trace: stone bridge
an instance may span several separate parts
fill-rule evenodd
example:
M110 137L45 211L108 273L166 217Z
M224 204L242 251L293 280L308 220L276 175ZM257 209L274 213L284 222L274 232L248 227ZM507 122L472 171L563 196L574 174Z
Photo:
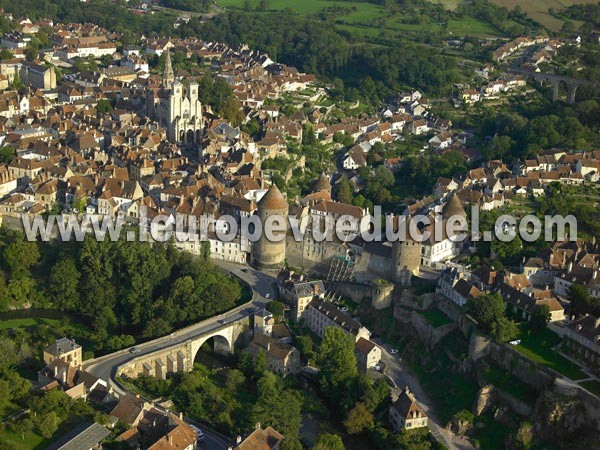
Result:
M162 379L166 379L168 375L178 372L192 372L194 361L199 350L205 343L211 341L215 352L222 355L227 355L233 353L235 344L239 339L243 339L245 333L248 329L249 321L248 317L227 323L182 341L178 341L161 349L135 357L121 365L117 368L116 376L124 375L130 378L135 378L141 374Z
M559 96L559 89L561 84L566 85L567 91L567 103L572 104L575 102L577 89L581 86L597 86L598 84L591 81L554 74L544 73L540 73L522 69L514 68L509 68L507 72L520 75L534 79L540 83L549 82L552 87L552 101L554 102L558 100Z

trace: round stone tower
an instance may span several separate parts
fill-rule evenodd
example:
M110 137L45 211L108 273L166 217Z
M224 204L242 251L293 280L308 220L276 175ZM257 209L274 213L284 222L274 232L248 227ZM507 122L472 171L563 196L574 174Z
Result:
M391 276L394 281L403 285L407 282L406 278L408 277L410 282L410 275L418 275L421 262L421 252L422 246L421 242L413 240L410 235L410 217L405 221L406 233L404 239L392 242L392 257Z
M453 194L443 207L441 212L443 220L447 220L451 218L459 216L465 219L467 218L467 215L461 201L456 194Z
M380 278L373 281L371 287L372 305L376 310L384 309L391 306L393 297L394 285Z
M403 271L407 271L414 275L418 275L421 261L421 250L422 246L420 242L414 241L407 236L406 241L397 241L393 243L392 252L394 276L395 280L399 282L404 280Z
M285 198L274 183L257 204L257 213L262 225L262 232L258 241L253 244L253 257L254 263L258 268L265 269L279 269L284 263L286 255L286 237L288 225L288 216L289 206ZM273 226L266 222L270 216L277 216L277 220L273 219ZM272 232L273 236L269 236L268 230ZM285 231L278 231L285 226Z
M332 189L331 184L329 179L325 173L321 173L321 174L316 183L315 184L313 191L315 193L324 191L329 193L331 194Z

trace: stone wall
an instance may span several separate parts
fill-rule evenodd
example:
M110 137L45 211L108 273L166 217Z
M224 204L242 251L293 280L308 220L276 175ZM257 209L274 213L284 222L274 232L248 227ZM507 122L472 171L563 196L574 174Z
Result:
M554 384L554 380L557 376L556 372L537 364L516 350L511 348L508 345L489 342L489 356L493 361L525 383L539 390L542 390Z
M529 417L533 411L533 407L509 394L501 389L497 389L496 391L499 399L510 407L516 413L523 417Z
M343 282L345 283L339 283L335 285L335 289L336 293L348 298L357 303L361 303L364 301L368 301L370 302L372 294L370 284Z
M435 328L430 324L428 320L416 311L411 311L410 322L417 333L420 340L429 348L434 347L440 340L451 332L457 328L456 324L452 323Z
M446 314L450 318L455 321L458 321L459 317L463 314L461 308L453 302L442 295L435 293L435 299L436 307Z
M346 248L338 243L330 242L315 243L307 231L303 241L296 242L292 233L288 233L285 241L285 257L286 261L289 266L305 270L310 269L318 265L335 256L346 256Z

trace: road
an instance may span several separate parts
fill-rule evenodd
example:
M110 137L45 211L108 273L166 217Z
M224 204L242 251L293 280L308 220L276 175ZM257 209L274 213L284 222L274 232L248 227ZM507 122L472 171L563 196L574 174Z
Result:
M381 359L385 366L385 371L396 383L399 389L403 389L407 385L422 409L427 414L429 428L433 436L450 450L475 450L475 448L468 440L456 435L444 427L433 411L433 404L431 400L423 389L418 380L404 364L398 354L393 355L388 351L392 348L377 339L372 340L378 344L382 351L382 357Z
M252 288L253 293L251 301L222 314L197 323L160 338L136 345L136 352L131 354L130 349L126 349L88 361L83 362L84 369L96 376L107 381L119 395L125 395L126 391L117 383L114 378L118 367L132 359L185 341L197 335L211 331L222 326L221 320L236 321L251 314L256 310L264 308L271 299L276 298L275 285L275 279L271 276L255 270L249 267L223 262L215 261L215 264L223 270L231 273L245 282ZM224 450L228 448L229 444L224 437L203 426L202 430L207 437L200 448L209 450Z

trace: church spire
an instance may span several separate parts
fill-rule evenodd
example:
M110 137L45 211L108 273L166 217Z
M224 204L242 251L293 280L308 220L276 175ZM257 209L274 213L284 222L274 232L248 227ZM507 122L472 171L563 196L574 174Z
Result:
M175 78L171 60L169 48L167 48L166 53L165 68L163 74L163 85L164 87L168 87L173 83Z

